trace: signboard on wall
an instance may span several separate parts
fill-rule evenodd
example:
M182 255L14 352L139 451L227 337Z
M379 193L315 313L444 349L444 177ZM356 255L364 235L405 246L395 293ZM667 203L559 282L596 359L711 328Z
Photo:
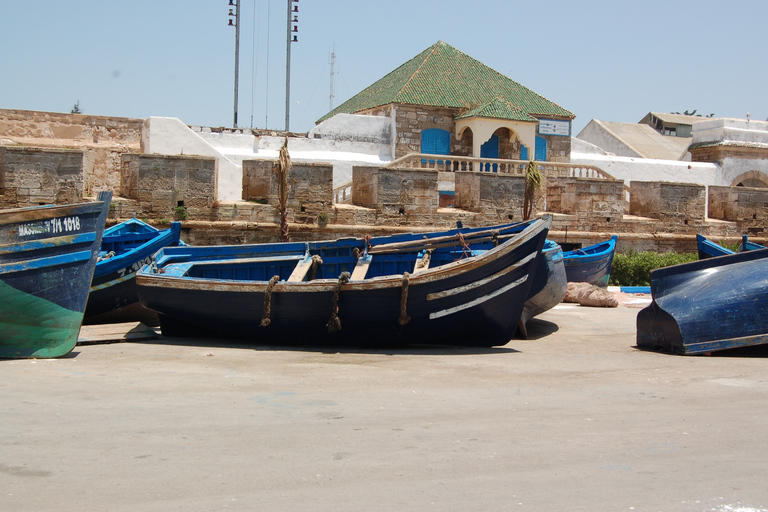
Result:
M570 128L571 126L570 121L543 119L539 119L539 129L538 127L539 134L546 135L570 136Z

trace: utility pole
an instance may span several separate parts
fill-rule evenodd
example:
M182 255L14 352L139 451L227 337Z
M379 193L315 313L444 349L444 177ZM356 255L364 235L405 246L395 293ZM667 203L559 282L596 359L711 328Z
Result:
M335 62L336 58L335 51L335 43L333 49L331 53L330 64L330 85L329 112L333 110L334 106L335 88L334 89Z
M240 0L229 0L229 6L234 8L229 8L229 15L230 17L228 26L235 26L235 60L234 83L234 114L233 127L237 129L238 113L238 96L239 74L239 47L240 25L240 13L239 4Z
M298 41L298 15L299 10L297 5L292 5L300 0L287 0L287 30L286 53L286 97L285 120L285 132L289 131L290 105L290 72L291 44Z

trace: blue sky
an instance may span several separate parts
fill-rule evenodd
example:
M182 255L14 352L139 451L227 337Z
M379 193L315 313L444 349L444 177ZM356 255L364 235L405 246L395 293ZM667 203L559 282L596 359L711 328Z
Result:
M574 135L592 119L637 123L648 111L671 112L697 109L701 114L766 120L768 113L767 94L768 0L565 1L465 0L299 0L299 41L291 46L291 131L306 132L330 107L330 54L335 47L335 106L347 99L436 42L442 40L575 113ZM0 108L69 112L77 101L86 114L141 118L152 116L177 117L186 123L209 126L233 126L235 29L227 26L230 0L76 0L38 0L31 2L0 0ZM238 126L279 129L285 128L286 0L241 0L240 71Z

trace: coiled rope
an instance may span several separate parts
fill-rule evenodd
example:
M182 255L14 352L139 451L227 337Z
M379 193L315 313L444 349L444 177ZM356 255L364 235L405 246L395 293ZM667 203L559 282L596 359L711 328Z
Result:
M279 281L279 276L275 275L269 280L265 293L264 306L263 317L260 325L263 327L270 325L271 321L270 317L271 313L271 301L272 291L275 285Z
M400 311L399 324L402 326L406 325L410 320L411 318L407 315L406 310L408 293L409 281L410 276L408 272L404 272L402 280L402 287L401 296Z
M332 304L332 313L327 325L328 332L331 333L341 330L341 323L338 315L339 309L338 304L338 300L341 287L344 284L350 279L350 273L345 271L340 274L334 293Z
M315 279L318 267L323 264L322 258L318 255L312 255L311 259L312 261L312 266L311 266L309 279L310 281Z

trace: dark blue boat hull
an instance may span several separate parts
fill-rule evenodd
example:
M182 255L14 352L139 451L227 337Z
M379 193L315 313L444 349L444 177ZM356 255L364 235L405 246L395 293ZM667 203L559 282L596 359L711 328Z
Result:
M637 319L637 346L644 349L665 351L678 354L700 354L744 346L768 343L768 249L764 249L722 256L651 271L653 302L639 313Z
M387 347L420 344L431 344L490 347L507 344L514 335L531 283L551 220L547 219L515 238L479 256L444 265L410 277L406 282L400 273L338 285L336 279L319 279L297 283L284 282L284 276L270 294L268 326L262 323L267 291L263 281L198 279L172 276L143 269L138 273L139 295L142 305L159 312L163 335L214 335L239 338L265 344L334 347ZM329 321L337 304L341 330L329 331ZM326 242L325 246L332 248L335 242Z
M540 256L540 260L533 278L528 300L525 302L523 312L521 316L519 330L524 339L528 337L527 330L527 324L530 319L554 307L562 302L567 292L567 278L563 258L562 248L554 242L546 241Z
M7 210L0 213L0 357L11 358L42 357L60 357L70 352L76 345L111 198L111 193L99 193L99 202Z
M134 238L132 248L109 259L101 259L96 265L83 323L87 325L96 324L139 321L151 326L159 325L157 314L142 307L139 302L135 277L138 270L145 265L154 262L155 254L164 247L178 245L180 236L180 223L174 221L170 228L162 231L152 228L143 233L137 233L132 236L120 233L132 222L140 222L132 219L106 230L102 242L102 253L118 249L117 245L125 243L126 239ZM115 234L109 232L113 229Z

